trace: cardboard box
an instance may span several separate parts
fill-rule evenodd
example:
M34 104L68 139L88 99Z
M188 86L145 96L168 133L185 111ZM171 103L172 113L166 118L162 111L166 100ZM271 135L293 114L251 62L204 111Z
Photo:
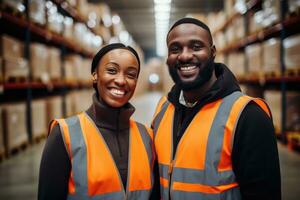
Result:
M10 152L14 149L19 147L24 144L28 143L29 140L26 125L26 104L24 103L18 103L14 104L7 104L3 106L4 112L3 119L4 117L4 123L5 141L8 152Z
M32 75L33 79L41 80L43 82L48 82L49 80L49 76L47 67L48 63L47 64L48 58L48 51L46 46L42 44L38 43L32 43L30 46L31 57L30 58L30 64L32 72Z
M18 40L10 36L6 35L2 35L1 38L1 56L4 58L20 58L24 57L24 44Z
M60 96L55 96L51 97L48 97L47 100L46 105L47 103L47 124L49 124L51 120L58 118L62 118L63 117L62 102L62 97Z
M235 76L240 77L245 75L246 74L245 65L245 54L240 52L233 52L235 53L230 53L228 56L228 61L227 65L230 70L232 71Z
M280 72L280 40L277 38L273 38L268 40L263 43L263 68L265 72Z
M281 92L279 91L268 90L264 92L264 97L272 113L273 121L276 133L281 133L282 127L282 113L281 96Z
M29 0L29 5L30 13L29 11L31 21L32 21L41 25L45 25L46 23L46 1L44 0Z
M262 61L262 56L263 52L262 49L262 45L258 43L259 44L256 44L250 45L245 48L246 58L247 60L248 72L253 73L261 73L263 68Z
M288 91L286 94L286 129L287 131L296 132L300 132L300 92L296 92Z
M3 68L3 73L4 81L7 81L11 79L12 78L24 78L25 80L28 79L29 73L29 71L28 62L22 58L3 58L2 62Z
M299 69L300 67L300 34L297 34L284 39L283 43L284 49L284 55L285 65L286 69L295 69L295 68Z
M53 80L61 79L62 78L61 67L62 69L62 64L60 54L61 53L59 49L54 47L50 47L52 48L48 48L48 55L47 68L48 74L50 79Z
M39 99L41 100L33 100L31 105L32 117L31 121L32 125L32 135L33 139L38 138L42 136L47 134L47 130L48 126L47 121L47 113L46 104L46 100L45 100Z

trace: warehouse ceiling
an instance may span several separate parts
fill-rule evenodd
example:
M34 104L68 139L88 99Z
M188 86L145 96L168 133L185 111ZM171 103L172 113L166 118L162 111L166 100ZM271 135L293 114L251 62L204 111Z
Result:
M118 13L122 20L127 30L132 36L133 38L141 47L144 50L146 58L148 58L156 55L155 29L154 8L154 0L89 0L89 2L94 3L106 3L110 8L112 12ZM223 0L172 0L171 5L170 24L171 24L178 19L192 13L202 13L204 14L208 12L214 11L218 11L223 9Z

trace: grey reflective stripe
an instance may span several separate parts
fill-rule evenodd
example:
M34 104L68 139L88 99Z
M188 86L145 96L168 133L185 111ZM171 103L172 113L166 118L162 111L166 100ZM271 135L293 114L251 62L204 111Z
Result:
M123 199L124 199L124 193L123 191L97 195L91 196L88 195L88 191L87 164L87 159L86 146L79 118L78 116L73 116L65 120L69 130L70 140L71 145L72 163L72 169L75 187L75 194L68 194L68 200L81 200L83 199L96 200Z
M208 138L208 142L206 151L205 170L208 178L201 184L214 185L220 185L229 184L235 182L235 177L232 170L228 172L219 172L217 171L221 156L221 153L223 145L225 126L228 120L231 111L233 106L237 99L243 95L242 93L238 91L231 94L225 97L222 101L213 121ZM231 176L230 173L228 173L231 172Z
M189 192L179 191L177 190L173 192L172 193L171 199L173 200L192 199L212 200L239 200L243 199L241 197L240 191L238 187L234 188L233 188L222 193L216 194L205 193L195 192Z
M168 165L160 164L159 165L159 173L162 178L166 179L170 178L168 176L168 169L169 169Z
M229 184L235 182L235 178L234 174L232 170L220 172L217 171L221 155L222 145L223 147L224 129L227 121L231 110L234 103L242 94L241 92L235 92L230 95L226 97L222 100L221 104L217 111L210 130L206 152L205 170L201 170L181 168L174 167L172 177L172 181L175 181L189 183L195 183L212 186L223 185ZM199 130L199 134L202 132Z
M170 103L166 100L163 104L160 111L159 112L156 116L153 122L155 123L153 123L154 127L154 138L155 138L159 125L168 107L168 106Z
M88 190L87 188L88 184L87 173L87 165L86 146L85 141L83 137L83 133L81 128L80 123L78 116L75 116L68 118L65 120L69 130L70 140L71 145L72 165L72 170L73 174L76 193L81 194L88 194Z
M90 196L82 194L78 194L72 195L69 194L67 200L113 200L119 200L124 199L124 193L122 192L115 192L111 193L103 194L100 195Z
M201 184L206 185L217 186L219 181L219 177L215 180L209 180L211 179L210 176L206 170L201 170L182 168L174 168L172 174L172 182L181 182L188 183ZM232 171L225 171L223 172L219 172L218 175L225 178L232 179L233 174ZM225 184L229 184L235 182L233 181L228 183L223 183Z
M148 156L150 169L151 169L152 165L153 158L152 151L152 141L150 136L145 126L137 122L136 122L138 129L142 138L142 140Z
M168 173L168 165L160 164L159 165L159 171L160 177L165 179L169 181L168 178L169 180ZM161 195L163 200L169 200L169 189L168 187L166 188L161 185L160 184Z
M140 190L136 191L132 191L128 193L128 199L133 200L148 200L150 196L150 190Z

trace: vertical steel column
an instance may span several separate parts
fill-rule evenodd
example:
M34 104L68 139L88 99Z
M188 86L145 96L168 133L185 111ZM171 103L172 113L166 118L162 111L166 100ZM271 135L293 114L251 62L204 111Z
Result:
M32 96L32 89L30 85L26 90L27 90L26 95L27 93L26 104L26 119L27 131L30 144L33 140L32 133L32 114L31 110ZM27 60L28 63L30 63L30 47L31 35L29 27L29 23L25 31L25 40L24 51L24 55ZM30 16L29 1L31 0L24 0L25 10L26 17L26 21L29 22L30 20ZM32 72L30 64L29 65L29 75L28 79L31 84L32 78Z
M285 66L284 53L283 41L286 37L287 36L286 29L284 25L284 21L288 6L286 0L281 0L281 17L280 19L282 28L280 34L281 45L280 46L280 53L281 73L281 101L282 99L281 108L282 108L281 119L282 119L281 124L282 129L281 130L281 139L283 143L287 143L286 128L286 103L286 82L284 76L285 78Z

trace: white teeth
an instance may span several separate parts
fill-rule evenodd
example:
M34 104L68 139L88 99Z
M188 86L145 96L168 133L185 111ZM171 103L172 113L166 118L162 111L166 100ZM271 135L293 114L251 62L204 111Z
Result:
M196 68L196 66L188 66L186 67L180 67L180 70L184 71L188 71Z
M112 89L111 88L111 92L114 94L119 95L124 95L125 93L125 91L124 90Z

